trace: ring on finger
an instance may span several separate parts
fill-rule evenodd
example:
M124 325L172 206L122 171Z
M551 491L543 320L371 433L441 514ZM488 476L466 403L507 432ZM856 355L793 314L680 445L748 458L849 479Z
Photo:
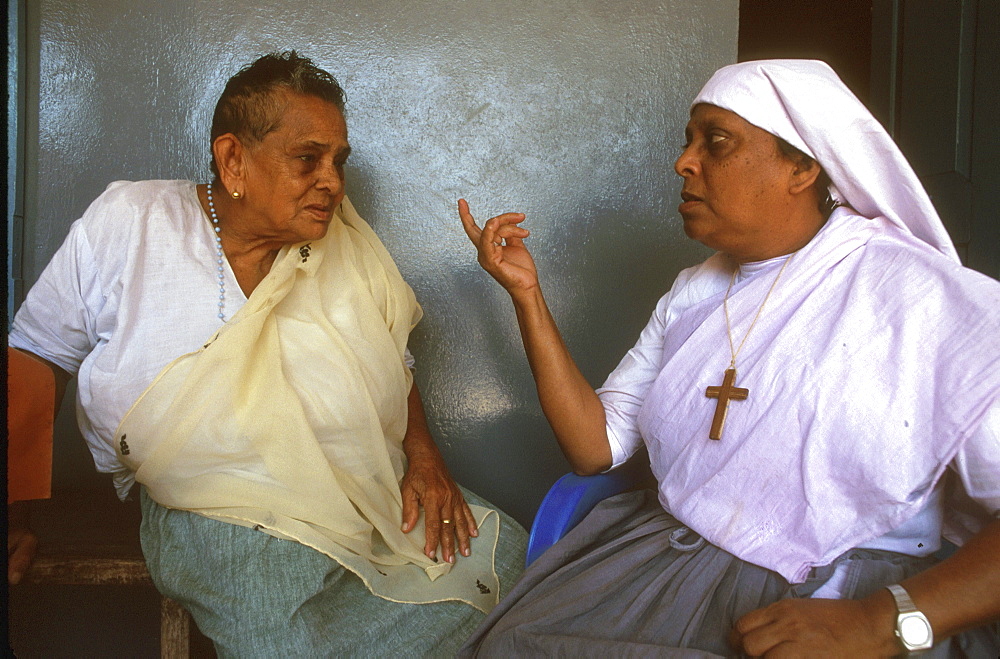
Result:
M443 519L442 522L444 524L451 524L452 522L452 520L448 519Z

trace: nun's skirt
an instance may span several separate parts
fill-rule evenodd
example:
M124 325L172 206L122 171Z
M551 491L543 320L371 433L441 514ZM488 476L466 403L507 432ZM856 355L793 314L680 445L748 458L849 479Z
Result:
M739 617L782 599L808 597L830 579L838 565L847 562L846 576L840 588L844 598L864 598L885 585L897 583L935 564L934 558L917 558L887 551L862 549L848 551L828 566L814 569L805 583L791 585L777 573L739 559L703 540L662 509L653 491L647 490L624 493L601 502L581 523L531 565L513 589L486 618L460 652L459 656L510 657L685 657L736 656L726 639ZM972 631L938 645L930 656L999 656L996 626Z

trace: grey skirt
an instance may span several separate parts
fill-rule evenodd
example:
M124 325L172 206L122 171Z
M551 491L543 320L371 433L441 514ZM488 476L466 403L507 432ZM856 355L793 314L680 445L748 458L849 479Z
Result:
M506 598L488 615L458 656L504 657L557 656L588 657L690 657L735 656L726 639L737 620L747 613L786 598L808 597L831 577L838 564L849 562L844 597L863 598L884 586L900 581L931 566L935 561L885 551L858 549L847 552L830 565L815 569L805 583L793 585L774 572L739 559L701 539L662 509L653 491L645 490L618 495L602 502L581 523L531 565ZM996 628L982 628L942 642L930 656L998 657Z
M395 603L371 594L359 578L325 555L299 543L279 539L254 529L210 519L187 511L167 509L154 502L143 488L140 493L143 514L141 533L143 551L153 580L160 592L178 601L189 611L201 631L214 642L219 657L451 657L486 615L469 605L455 601L426 604ZM523 569L528 534L508 516L500 512L500 530L494 565L501 584L501 595L509 589ZM489 507L493 506L463 489L467 502Z

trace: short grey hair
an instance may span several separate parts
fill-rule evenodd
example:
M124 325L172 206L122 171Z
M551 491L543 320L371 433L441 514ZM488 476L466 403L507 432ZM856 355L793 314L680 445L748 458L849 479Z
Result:
M230 132L249 144L259 142L279 125L284 107L279 92L288 91L316 97L329 102L344 113L344 91L333 76L317 66L309 59L298 55L294 50L279 53L273 53L262 56L230 78L215 107L210 136L210 146L220 136ZM210 167L214 175L219 176L213 154Z

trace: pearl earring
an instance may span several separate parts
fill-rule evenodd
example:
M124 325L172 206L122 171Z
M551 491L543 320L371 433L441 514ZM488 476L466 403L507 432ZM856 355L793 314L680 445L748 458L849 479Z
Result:
M231 194L232 198L235 199L239 199L241 196L240 192L236 191L233 191Z

